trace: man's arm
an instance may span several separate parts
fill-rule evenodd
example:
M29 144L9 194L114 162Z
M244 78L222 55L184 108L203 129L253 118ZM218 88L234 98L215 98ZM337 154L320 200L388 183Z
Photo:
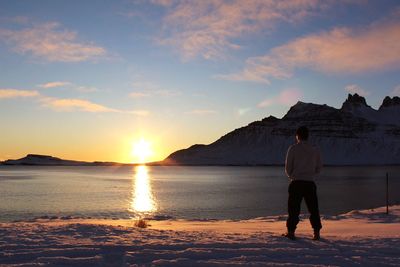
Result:
M293 170L293 164L294 158L292 148L292 146L288 149L285 162L285 169L286 175L290 178L292 174Z

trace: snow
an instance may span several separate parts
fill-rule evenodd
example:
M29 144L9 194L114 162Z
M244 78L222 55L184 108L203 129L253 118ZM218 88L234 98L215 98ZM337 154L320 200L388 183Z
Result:
M266 118L261 121L257 121L228 133L209 145L198 145L172 153L163 163L167 164L200 165L279 165L284 164L286 153L289 146L295 142L294 132L301 125L307 125L310 129L310 142L318 147L322 153L323 163L329 165L400 165L400 105L394 105L376 110L367 105L363 97L349 95L349 99L344 103L342 108L338 109L325 105L299 102L290 108L286 115L282 119Z
M389 215L385 215L385 208L352 212L337 216L323 219L322 241L311 241L312 230L307 220L303 219L297 232L298 240L292 241L280 236L285 229L285 216L268 217L242 221L194 221L176 220L150 221L151 227L144 229L133 227L134 220L86 220L70 218L40 219L28 222L0 223L0 266L7 266L294 266L400 266L400 206L391 206Z

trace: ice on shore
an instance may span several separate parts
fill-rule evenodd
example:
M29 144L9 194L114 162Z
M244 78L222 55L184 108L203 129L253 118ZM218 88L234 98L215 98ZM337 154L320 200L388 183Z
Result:
M322 233L323 239L319 241L311 241L311 230L307 220L303 220L299 225L297 241L291 241L280 236L285 229L285 221L280 219L263 218L241 221L194 221L174 220L150 221L151 227L144 229L133 227L133 221L125 220L92 220L60 219L56 220L42 219L32 222L0 223L0 266L180 266L352 266L400 266L400 206L392 206L388 216L383 208L365 211L356 211L323 220L324 227Z

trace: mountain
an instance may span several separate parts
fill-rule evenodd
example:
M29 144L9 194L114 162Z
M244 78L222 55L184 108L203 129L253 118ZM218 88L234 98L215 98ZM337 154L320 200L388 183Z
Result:
M115 165L123 165L119 163L109 162L89 162L69 160L66 160L51 156L45 155L29 154L23 158L14 160L10 159L3 162L0 164L7 165L24 165L59 166L101 166L106 165L104 166Z
M280 119L272 116L253 122L246 126L235 130L223 136L216 141L208 145L194 145L188 148L174 152L164 160L164 164L176 165L279 165L284 164L287 148L295 142L294 135L297 128L301 125L307 125L310 130L310 138L309 142L319 147L325 165L371 165L400 164L400 97L386 97L378 110L374 109L367 104L365 98L356 94L350 94L340 109L324 105L299 102L292 106L284 117Z

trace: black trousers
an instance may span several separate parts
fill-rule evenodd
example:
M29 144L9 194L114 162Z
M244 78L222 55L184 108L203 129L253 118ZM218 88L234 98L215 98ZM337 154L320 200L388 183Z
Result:
M292 231L294 232L296 228L299 221L299 217L301 206L302 199L304 198L307 207L310 214L310 222L313 229L318 231L322 228L319 211L316 184L312 181L295 181L297 180L291 182L289 186L288 211L289 216L286 224L288 231Z

